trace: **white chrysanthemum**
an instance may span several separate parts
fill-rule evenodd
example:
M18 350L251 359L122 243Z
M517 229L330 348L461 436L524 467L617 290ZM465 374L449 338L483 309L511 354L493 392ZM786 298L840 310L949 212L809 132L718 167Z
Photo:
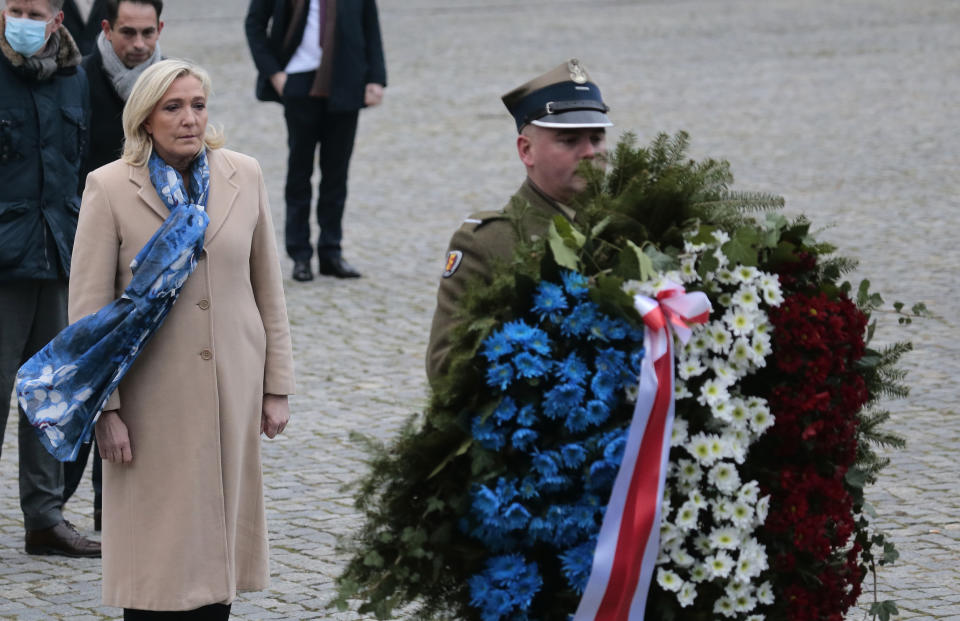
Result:
M679 270L681 282L686 283L693 282L699 279L699 275L697 274L695 266L696 262L696 256L686 256L681 258L681 265Z
M677 477L683 482L690 482L694 483L699 482L702 476L702 470L696 461L685 459L680 459L677 463Z
M752 611L756 606L756 599L747 594L741 594L733 599L735 612L743 613Z
M754 330L756 323L756 311L740 306L735 306L728 309L721 318L735 336L745 336L751 334Z
M732 342L732 338L730 333L726 329L721 321L715 321L709 323L707 328L708 344L710 350L716 353L723 354L727 353Z
M694 504L698 509L703 509L707 507L708 503L706 499L699 490L692 491L688 495L688 500Z
M739 429L743 429L747 428L750 418L750 412L745 403L742 399L734 398L730 400L729 415L729 421L734 428Z
M699 564L691 568L690 575L690 580L697 583L703 582L708 580L710 576L706 566Z
M706 380L701 387L699 396L696 400L702 405L714 405L718 403L729 399L729 393L727 389L729 383L717 378Z
M766 275L760 279L759 285L765 302L771 306L779 306L784 300L781 287L778 278L772 275Z
M747 285L743 285L733 294L732 299L734 305L741 307L750 311L756 311L759 309L760 297L755 287Z
M720 229L718 229L711 232L715 242L714 246L721 246L731 240L728 233Z
M724 267L720 267L722 268L717 269L715 275L715 280L720 283L725 284L731 285L736 283L736 278L734 274L731 270Z
M729 401L722 401L711 406L711 412L714 417L728 423L732 422L730 415L731 408Z
M765 496L757 501L755 509L756 513L756 520L759 525L765 523L769 510L770 496Z
M709 335L704 324L698 324L693 327L691 337L682 350L684 357L698 357L709 349L710 341Z
M727 446L727 456L732 458L738 464L742 465L745 461L751 439L749 434L746 430L734 429L726 433L723 436Z
M773 329L772 325L766 320L756 322L754 330L754 334L768 335L772 333Z
M736 501L732 506L731 522L738 528L745 529L751 525L754 517L754 511L752 507L743 501Z
M661 522L660 533L661 546L668 547L675 542L679 541L683 535L680 529L675 525L668 522Z
M732 527L717 527L712 530L709 536L712 548L716 549L731 550L737 548L740 542L740 531Z
M756 280L759 280L762 274L756 267L744 265L736 265L735 274L739 282L746 284L752 283Z
M695 563L695 559L680 545L675 545L670 552L670 557L673 563L679 567L690 567Z
M716 614L721 614L725 617L733 618L737 615L733 601L727 597L722 597L715 601L713 612Z
M751 339L751 349L754 355L754 362L759 366L772 352L772 340L769 333L762 333L754 330Z
M730 554L725 551L720 551L715 554L709 556L705 559L705 563L708 573L711 578L724 578L728 576L734 568L735 564Z
M755 504L759 495L759 484L755 481L751 481L741 486L737 493L737 499L751 505Z
M709 365L715 376L715 379L725 386L729 387L735 383L739 379L740 375L732 359L724 357L717 357L710 360ZM728 396L725 400L730 400Z
M693 483L684 481L676 481L676 490L679 494L686 495L693 491L693 490L697 489L697 483Z
M705 243L694 243L688 239L684 241L684 252L688 254L698 254L704 252L709 246ZM697 233L695 232L690 236L696 237Z
M765 621L765 616L761 614L754 614L747 616L744 621Z
M686 382L679 380L675 380L674 387L674 399L679 400L693 397L693 393L687 388Z
M717 300L720 306L724 307L728 307L732 306L732 294L728 292L724 292L717 297Z
M764 571L768 569L768 560L765 547L755 539L751 538L741 543L739 551L736 572L737 579L745 581L749 581L758 576Z
M660 567L657 571L657 584L666 591L678 592L682 586L683 580L674 572Z
M677 595L678 602L681 607L687 607L693 604L697 595L695 585L689 582L684 582L684 583Z
M774 424L774 418L767 407L764 406L753 409L751 413L750 424L752 430L758 435L762 434Z
M690 440L684 447L691 456L704 465L712 465L717 459L714 455L711 448L715 440L715 436L708 435L704 433L699 433L690 438Z
M698 522L698 517L699 511L695 504L690 501L685 501L680 507L675 518L675 523L678 529L685 531L689 531L696 527Z
M749 585L745 582L735 578L726 584L724 591L725 595L733 599L734 599L750 592Z
M775 599L772 588L769 582L764 582L757 588L756 595L757 599L762 603L766 605L774 604Z
M699 358L690 358L678 365L677 370L679 377L685 380L699 376L707 370L705 366L701 362Z
M726 493L733 493L740 485L740 477L735 467L731 464L725 462L721 462L714 466L708 473L708 481L719 490Z
M695 550L704 556L711 554L713 550L709 539L706 535L702 534L695 537L693 543Z
M682 418L675 418L671 433L671 446L681 446L687 442L688 438L688 432L689 424L687 420Z
M725 498L721 497L714 500L711 504L715 521L730 520L733 512L733 503Z
M728 269L729 264L729 260L725 253L719 248L712 253L717 262L718 269Z
M629 404L635 404L638 394L639 389L638 384L631 382L626 384L624 388L624 397L625 401Z

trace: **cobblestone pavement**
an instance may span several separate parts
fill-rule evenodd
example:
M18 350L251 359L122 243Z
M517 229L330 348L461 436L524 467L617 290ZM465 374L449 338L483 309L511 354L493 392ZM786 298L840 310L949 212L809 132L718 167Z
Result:
M347 435L360 430L385 439L426 400L422 360L446 241L464 214L500 206L522 179L511 122L497 96L569 56L579 56L602 87L617 126L610 140L631 129L645 143L658 132L690 131L694 156L730 159L738 188L784 194L789 213L807 213L846 254L863 259L860 273L890 300L923 301L943 320L925 320L905 328L884 320L878 333L881 341L912 340L917 350L905 359L914 393L895 404L893 428L909 441L870 495L902 558L879 574L879 596L898 600L901 619L960 619L960 465L960 422L951 379L960 375L957 323L949 301L960 299L956 235L960 235L960 149L955 138L960 122L960 5L952 0L767 0L636 0L380 0L390 84L383 107L361 114L346 219L345 256L365 273L361 281L286 282L300 386L288 435L264 444L273 581L270 591L240 596L234 607L236 619L357 618L324 610L340 562L333 550L336 536L357 526L349 495L340 488L364 472L363 454ZM210 69L216 88L210 118L226 127L230 147L257 156L264 168L277 223L282 222L285 134L280 106L253 100L254 70L242 35L242 0L167 0L163 52L195 59ZM120 611L99 606L99 561L26 557L16 490L16 425L10 424L0 464L0 618L115 618ZM92 494L86 481L66 513L84 532L92 532Z

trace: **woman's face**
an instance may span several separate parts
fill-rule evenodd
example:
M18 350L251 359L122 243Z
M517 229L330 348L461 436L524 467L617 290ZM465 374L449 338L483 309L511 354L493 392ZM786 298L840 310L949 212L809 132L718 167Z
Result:
M201 148L207 122L206 97L200 80L192 75L185 75L176 79L160 99L142 126L151 135L155 151L166 163L181 171L186 170Z

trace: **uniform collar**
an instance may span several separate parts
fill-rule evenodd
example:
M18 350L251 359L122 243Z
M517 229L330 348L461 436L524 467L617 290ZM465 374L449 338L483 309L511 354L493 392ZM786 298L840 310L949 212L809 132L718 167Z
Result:
M521 196L529 201L531 205L540 210L549 213L559 213L571 222L575 221L576 215L576 211L571 207L561 203L549 197L528 177L523 184L518 192Z

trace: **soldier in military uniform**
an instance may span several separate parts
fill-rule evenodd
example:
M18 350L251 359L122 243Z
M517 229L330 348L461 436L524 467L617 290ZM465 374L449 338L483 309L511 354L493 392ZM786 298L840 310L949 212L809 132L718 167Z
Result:
M511 259L518 240L510 215L521 208L519 231L530 240L544 235L557 214L574 222L576 214L570 204L576 195L585 189L585 180L576 173L581 160L590 160L602 165L605 154L605 128L613 125L605 114L608 108L602 100L599 89L576 59L571 60L505 94L501 99L517 123L517 151L527 171L527 179L502 210L470 214L451 239L440 284L426 360L427 374L431 384L445 372L451 332L456 324L458 302L469 283L476 278L489 282L495 261Z

